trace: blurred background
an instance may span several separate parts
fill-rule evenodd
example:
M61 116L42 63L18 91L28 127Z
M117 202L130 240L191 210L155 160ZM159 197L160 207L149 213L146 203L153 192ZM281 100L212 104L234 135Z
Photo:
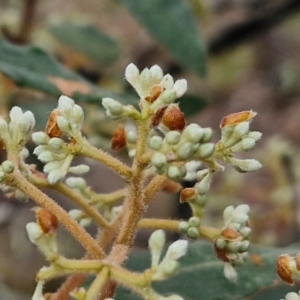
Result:
M0 112L5 115L10 107L16 104L35 113L37 120L37 130L43 130L50 111L55 108L59 94L71 96L84 107L86 114L86 123L84 131L93 144L109 149L109 139L117 123L105 118L100 103L103 96L112 95L124 102L136 103L138 99L124 79L124 68L131 62L135 63L140 69L158 64L175 78L186 78L189 86L188 94L179 102L190 122L196 122L205 127L212 127L215 131L215 142L219 137L219 124L223 116L230 113L251 109L259 113L252 123L252 129L263 132L263 139L246 157L259 159L265 168L254 174L239 174L228 168L221 174L216 175L206 209L205 224L222 226L222 211L226 206L247 203L251 206L251 225L253 229L252 242L264 245L282 246L299 241L300 189L300 0L175 0L171 1L97 0L84 1L74 0L0 0ZM25 224L35 218L29 209L33 203L21 203L14 199L7 199L1 195L0 204L0 300L29 299L35 284L34 279L36 271L44 264L43 258L28 241L25 232ZM149 216L185 218L191 214L188 208L179 205L177 196L160 193L149 209ZM88 162L92 167L86 181L99 192L108 192L121 187L124 183L103 167ZM81 257L82 249L63 230L59 236L62 241L62 251L70 257ZM47 190L66 210L75 207L61 196ZM147 233L139 235L137 246L146 246L147 237ZM125 153L120 153L121 159L128 162Z

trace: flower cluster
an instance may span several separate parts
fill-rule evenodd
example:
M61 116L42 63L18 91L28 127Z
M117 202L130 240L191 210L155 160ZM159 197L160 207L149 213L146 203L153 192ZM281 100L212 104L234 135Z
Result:
M76 166L71 166L72 161L75 156L73 148L69 147L69 143L65 143L62 137L67 136L76 140L81 138L81 129L84 117L82 108L78 105L75 104L73 100L65 96L60 96L58 103L58 108L52 112L47 123L45 132L36 132L32 134L32 139L37 146L34 151L40 161L46 164L42 170L48 175L47 178L50 184L56 184L64 178L68 172L78 175L81 175L89 171L89 167L87 165L83 164Z
M18 150L20 152L29 138L32 130L35 125L35 120L34 116L31 111L27 111L23 113L22 109L18 106L14 106L10 111L9 115L10 119L9 125L3 118L0 118L0 134L1 142L0 144L1 148L8 148Z
M180 222L179 225L179 231L186 234L187 236L188 237L192 239L197 239L199 236L200 218L194 216L190 218L189 218L188 222L184 221Z
M225 209L223 214L224 220L224 226L222 229L219 237L215 239L214 245L216 254L218 258L233 265L241 265L244 261L247 256L247 251L250 245L249 238L251 231L250 227L248 226L249 212L249 206L243 204L234 208L233 206L229 206Z

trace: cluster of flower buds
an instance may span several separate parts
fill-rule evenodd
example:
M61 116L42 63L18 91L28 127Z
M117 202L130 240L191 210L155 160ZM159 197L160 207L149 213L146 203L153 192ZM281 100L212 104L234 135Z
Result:
M50 138L46 133L41 131L42 132L36 132L32 134L32 139L37 146L34 151L38 158L41 162L45 163L43 170L46 174L48 174L47 178L50 184L55 184L62 180L66 175L69 172L77 175L81 175L89 171L89 166L83 164L76 166L71 166L72 161L74 156L71 151L67 145L61 138L55 137Z
M284 299L280 299L283 300L300 300L300 290L298 293L293 292L289 292L288 295L287 293Z
M225 225L221 231L220 236L216 238L214 242L215 252L218 258L233 265L242 265L247 256L247 251L250 245L249 238L251 233L251 229L248 225L249 215L248 217L249 210L249 206L243 204L236 207L230 206L226 207L223 214L224 221L224 225Z
M174 180L183 179L187 174L186 168L177 166L171 163L173 162L188 161L186 160L196 161L206 159L214 153L215 144L210 142L213 133L211 128L203 128L197 124L192 123L185 127L182 132L175 130L168 131L164 137L156 135L152 136L149 140L149 147L153 150L155 150L151 160L152 165L154 166L158 173L166 173L169 178Z
M10 111L9 115L10 119L9 125L3 118L0 118L0 141L1 139L0 146L2 148L12 148L20 151L29 138L32 130L35 124L35 119L33 113L30 111L23 112L21 108L15 105Z
M190 218L189 218L188 222L184 221L180 222L179 225L179 230L181 233L185 233L187 236L188 237L192 239L197 239L199 236L199 232L200 220L198 217L194 216Z
M220 125L221 131L222 136L216 147L222 158L238 171L241 172L250 172L255 171L261 168L261 164L257 160L253 159L239 159L232 157L232 153L243 151L247 151L253 149L257 142L257 141L261 139L262 133L257 131L250 131L250 124L252 120L256 115L256 112L251 111L244 111L237 113L229 114L223 118Z
M181 79L174 82L173 77L169 74L164 75L162 69L157 65L152 66L150 69L146 68L140 73L137 67L132 63L127 66L125 73L125 77L128 82L132 85L141 99L140 104L142 110L146 109L155 112L160 108L170 104L180 97L186 92L187 88L187 82L185 79Z
M278 257L277 262L277 272L280 278L284 281L292 285L296 282L294 281L300 279L300 252L293 257L287 254L283 254Z
M40 250L49 261L52 261L56 259L58 255L56 240L56 231L58 226L58 222L57 217L48 211L42 208L34 208L36 215L36 222L31 222L26 225L26 229L28 236L30 240L33 244L37 245Z
M162 230L158 230L153 232L149 239L149 247L151 255L152 260L151 261L151 270L153 271L151 277L153 281L160 281L170 277L170 276L174 275L177 270L179 266L178 259L186 254L187 250L188 242L185 240L178 240L173 243L169 246L164 258L160 261L161 254L165 243L165 235Z

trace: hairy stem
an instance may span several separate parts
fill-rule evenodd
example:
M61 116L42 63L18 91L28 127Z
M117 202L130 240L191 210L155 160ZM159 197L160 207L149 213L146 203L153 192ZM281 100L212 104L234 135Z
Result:
M79 153L81 155L95 160L103 164L117 173L122 177L127 180L132 176L130 168L117 159L106 153L100 149L97 148L91 145L86 141L83 141L83 146Z
M6 184L14 186L27 195L35 202L40 206L46 209L52 213L57 217L59 221L70 233L86 250L93 258L97 258L99 259L105 257L105 253L93 238L74 220L69 216L67 212L60 207L56 202L41 191L22 176L20 172L17 170L12 173L13 174L8 174L5 182Z
M86 297L86 299L93 300L97 300L101 290L102 289L109 278L109 268L107 267L103 267L94 280L91 285L87 292Z

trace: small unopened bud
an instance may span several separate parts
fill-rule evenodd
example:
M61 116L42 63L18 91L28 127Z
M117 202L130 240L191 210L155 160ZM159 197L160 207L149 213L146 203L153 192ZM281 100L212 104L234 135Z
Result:
M126 136L124 126L121 124L119 124L117 128L113 134L113 136L111 140L111 149L115 151L118 151L122 149L126 146Z
M194 188L186 188L182 190L180 196L180 203L182 203L187 202L187 201L196 199L196 198L198 195L198 193L196 189Z
M187 81L184 79L179 79L178 81L177 79L173 86L173 90L176 92L177 98L183 97L182 96L187 90Z
M157 267L160 259L162 249L163 249L165 242L165 232L164 234L163 230L155 230L151 235L148 242L150 253L151 251L152 260L152 264L151 262L152 268L153 268Z
M62 147L64 143L64 141L62 139L55 137L53 138L52 138L48 141L48 145L52 147L55 150L60 150Z
M29 238L30 241L34 244L36 244L38 239L43 235L43 232L41 228L38 224L34 222L29 222L31 223L26 224L26 228L27 234Z
M86 173L89 172L90 168L88 165L82 164L77 166L71 167L68 169L68 172L72 173L76 175L81 175Z
M202 143L206 143L210 141L211 140L213 136L213 132L212 128L206 127L208 128L203 128L204 132L203 130L203 135L201 141Z
M176 131L170 131L168 132L167 132L165 137L166 141L169 145L174 145L178 144L181 138L181 136L180 132Z
M37 207L32 210L34 210L36 214L36 218L37 222L45 234L54 234L56 231L58 227L58 220L56 216L44 208Z
M174 102L176 100L177 96L175 91L173 90L165 90L161 95L161 101L165 104L170 104Z
M63 114L67 114L72 112L72 109L74 105L74 100L73 100L67 96L63 95L59 97L58 104L58 108Z
M161 149L163 142L163 138L159 136L154 136L150 138L149 143L149 147L154 150L159 151Z
M124 110L123 105L117 101L111 98L103 98L102 103L102 104L106 110L108 115L111 116L118 117L116 116L121 116Z
M14 170L14 166L12 162L8 160L5 161L1 164L2 168L5 173L12 173Z
M195 227L199 227L200 225L200 219L197 217L191 217L188 222L190 226Z
M193 239L197 239L199 237L199 233L198 229L194 227L190 227L187 231L187 233L186 233L189 238Z
M242 159L230 158L229 160L229 164L237 170L237 171L242 173L247 172L251 172L259 170L262 166L259 161L258 161L255 159Z
M66 183L69 187L79 189L79 190L81 189L85 189L87 186L86 182L83 178L79 177L69 177L68 179L67 177Z
M66 176L66 172L60 169L57 169L53 170L48 174L47 179L49 183L55 185L53 184L57 184L60 181Z
M167 175L170 179L176 180L180 179L181 175L181 173L179 167L175 166L171 166L168 168Z
M177 240L170 245L165 256L164 260L178 260L178 259L186 254L188 245L188 241L184 240Z
M165 74L167 75L164 75L162 79L160 84L166 89L170 89L172 88L174 84L174 80L172 76L169 74Z
M212 177L212 173L208 173L202 180L195 185L195 187L200 195L204 195L209 191L211 183Z
M173 104L173 105L168 106L163 115L161 123L168 128L170 130L174 130L181 131L185 128L186 124L186 120L185 119L184 114L179 108L177 104Z
M132 85L134 86L139 77L139 71L137 67L132 63L128 65L125 70L125 77L128 82Z
M75 104L73 108L74 122L75 120L76 124L82 124L84 119L84 114L83 110L81 106Z
M59 116L57 118L57 125L60 131L63 132L68 133L68 135L71 131L70 123L69 122L65 117ZM47 134L51 137L53 137L53 135ZM59 137L63 134L60 135L56 137Z
M205 159L209 157L214 153L215 145L214 143L205 143L201 145L200 145L197 150L197 154L199 157L200 158Z
M162 153L158 152L156 152L152 157L151 161L154 166L158 168L162 168L167 162L166 156Z
M34 132L32 135L32 139L35 144L40 145L47 145L50 138L49 137L45 132L41 131L39 132Z
M225 263L224 266L224 274L225 278L226 278L230 281L236 283L237 281L237 273L233 266L229 263Z
M187 138L190 142L195 143L199 143L203 136L204 132L203 128L201 127L197 124L191 123L193 124L190 124L185 128L183 132L183 136Z
M179 146L176 152L177 157L180 159L185 160L189 158L193 153L195 149L194 148L193 144L189 142L185 142L180 145Z
M185 233L186 233L190 226L188 222L183 221L179 223L178 228L180 232Z
M0 171L0 182L4 181L6 177L6 174L2 171Z

